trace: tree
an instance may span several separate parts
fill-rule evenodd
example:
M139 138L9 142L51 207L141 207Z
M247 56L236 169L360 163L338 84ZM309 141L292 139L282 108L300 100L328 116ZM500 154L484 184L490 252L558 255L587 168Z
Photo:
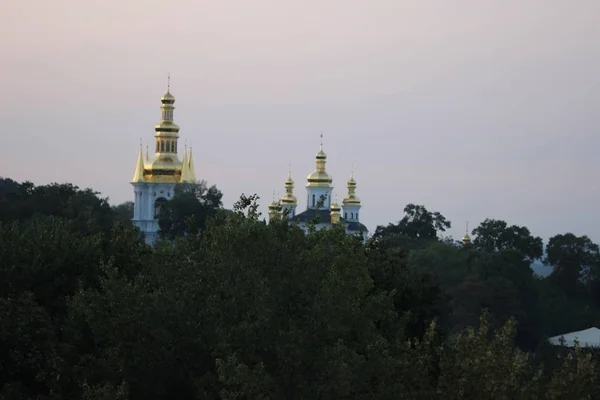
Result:
M127 201L116 206L112 206L111 208L115 215L115 219L120 222L124 225L129 228L133 226L132 221L134 214L134 203L131 201Z
M579 237L571 233L566 233L553 236L549 240L548 245L546 250L547 256L544 263L553 267L553 271L551 277L568 293L572 294L580 280L590 281L597 278L597 272L599 265L600 257L598 245L592 242L590 238L584 235Z
M69 221L61 218L54 217L38 216L24 223L13 223L0 226L0 297L11 298L28 291L32 292L37 303L45 309L52 318L62 318L66 312L66 298L74 294L79 287L95 287L99 284L100 268L103 257L100 234L85 236L72 231Z
M115 216L106 198L99 197L99 193L89 189L82 190L71 184L59 184L55 183L36 187L29 182L18 184L11 180L0 180L0 222L26 221L35 216L50 216L61 217L70 224L71 229L84 235L98 233L108 236L115 220Z
M209 188L204 180L196 183L192 183L180 184L176 186L174 196L163 205L159 219L160 233L163 238L168 240L187 235L194 235L200 233L205 229L207 221L212 217L216 215L217 211L222 208L222 192L214 185Z
M46 311L37 304L32 293L25 291L10 298L0 297L0 350L0 398L15 399L27 399L31 398L48 399L53 387L52 382L56 382L58 372L57 367L58 343L50 317Z
M489 339L491 331L488 324L487 314L483 313L478 329L469 328L465 332L452 337L449 343L441 349L440 366L440 378L438 384L438 399L517 399L528 400L537 397L540 391L538 370L532 366L527 355L514 346L514 337L516 330L516 325L513 319L509 321Z
M388 224L388 226L378 226L373 236L374 239L391 235L404 235L413 238L424 240L437 240L439 232L443 232L451 227L451 222L446 219L441 213L428 211L425 206L419 205L409 204L403 209L406 215L396 224Z
M486 219L476 228L471 233L476 236L472 244L477 248L488 253L511 249L517 250L526 258L531 262L542 257L543 251L543 242L541 238L532 236L528 228L515 225L509 226L505 221L490 219Z

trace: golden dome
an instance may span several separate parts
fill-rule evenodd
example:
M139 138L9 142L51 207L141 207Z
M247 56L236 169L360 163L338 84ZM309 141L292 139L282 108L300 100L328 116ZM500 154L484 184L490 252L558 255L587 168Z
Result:
M327 158L326 153L323 151L322 144L319 151L316 155L316 159L325 159Z
M353 171L350 178L347 182L348 194L348 196L342 200L344 201L342 202L344 206L359 205L361 204L360 200L356 195L356 188L357 184L355 179L354 178L354 173Z
M169 88L166 93L162 96L161 101L163 103L167 103L171 104L175 102L175 97L171 94Z
M326 162L327 157L321 144L320 151L316 154L316 169L312 173L307 176L307 183L306 187L331 187L332 181L332 177L327 173L325 168Z
M468 233L468 223L467 221L466 226L465 234L461 239L462 243L465 245L469 244L471 241L471 239Z
M293 193L294 186L294 182L291 176L291 170L288 175L288 177L285 182L285 188L286 192L284 196L282 197L281 202L282 204L287 205L297 205L297 200Z
M285 186L287 187L291 186L292 187L294 186L294 182L291 176L291 172L288 176L288 177L285 182Z
M331 205L330 209L332 213L333 212L337 212L341 211L341 207L340 206L337 202L338 201L334 201Z
M307 182L308 180L307 186L314 187L321 186L325 187L329 187L332 183L332 177L325 171L320 171L317 169L307 176Z
M465 233L465 235L463 236L461 240L465 245L471 242L471 239L469 235L467 234L469 233Z

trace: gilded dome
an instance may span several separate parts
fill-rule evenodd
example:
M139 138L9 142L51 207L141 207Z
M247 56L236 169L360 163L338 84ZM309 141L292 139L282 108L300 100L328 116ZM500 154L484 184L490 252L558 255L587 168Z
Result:
M312 173L307 176L307 187L331 187L333 179L326 171L326 159L327 157L321 144L320 151L316 154L316 169Z
M307 186L313 186L317 187L320 186L329 187L332 183L332 178L326 171L317 169L307 176L307 182L308 180Z
M319 151L316 155L316 158L319 159L325 159L327 158L326 154L323 150L322 146L321 146Z
M471 239L469 235L467 234L469 233L465 233L465 235L463 236L461 240L465 245L471 242Z
M342 202L344 206L360 205L361 204L360 200L356 195L356 189L357 183L355 179L354 178L354 173L352 173L351 176L347 182L348 193L348 197L344 198Z
M337 212L341 211L341 207L340 206L337 202L338 201L334 201L331 205L330 208L331 212Z
M163 103L167 103L171 104L175 102L175 97L171 94L169 90L167 90L167 92L162 96L161 101Z

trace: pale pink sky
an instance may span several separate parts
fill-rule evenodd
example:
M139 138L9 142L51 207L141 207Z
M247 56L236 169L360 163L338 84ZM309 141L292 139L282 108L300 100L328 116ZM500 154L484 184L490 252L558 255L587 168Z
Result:
M230 207L242 192L259 194L265 207L274 188L282 192L290 161L301 209L305 209L305 178L313 169L321 130L337 194L342 199L353 161L363 206L360 219L370 228L400 219L404 205L413 202L444 213L453 223L452 235L461 236L467 219L472 227L488 216L527 226L542 237L570 231L600 240L600 168L598 122L600 109L600 0L313 0L297 1L277 0L161 1L3 0L0 5L1 25L0 114L3 131L0 152L0 176L42 184L58 181L96 189L116 204L133 198L129 182L133 174L140 136L149 144L160 115L160 100L170 71L181 138L194 146L196 175L223 189L225 206Z

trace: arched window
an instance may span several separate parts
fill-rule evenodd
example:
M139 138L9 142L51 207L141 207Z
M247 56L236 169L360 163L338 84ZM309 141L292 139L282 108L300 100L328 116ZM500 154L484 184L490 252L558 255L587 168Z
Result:
M351 219L355 218L354 217L354 215L352 212L351 214Z
M312 196L312 206L315 207L316 205L316 198L314 193Z
M156 200L154 204L154 219L158 219L160 215L163 210L164 204L167 200L164 198L161 197L157 199Z
M358 221L359 216L358 211L356 214L356 218Z
M347 219L347 212L345 212L344 215L344 219Z

